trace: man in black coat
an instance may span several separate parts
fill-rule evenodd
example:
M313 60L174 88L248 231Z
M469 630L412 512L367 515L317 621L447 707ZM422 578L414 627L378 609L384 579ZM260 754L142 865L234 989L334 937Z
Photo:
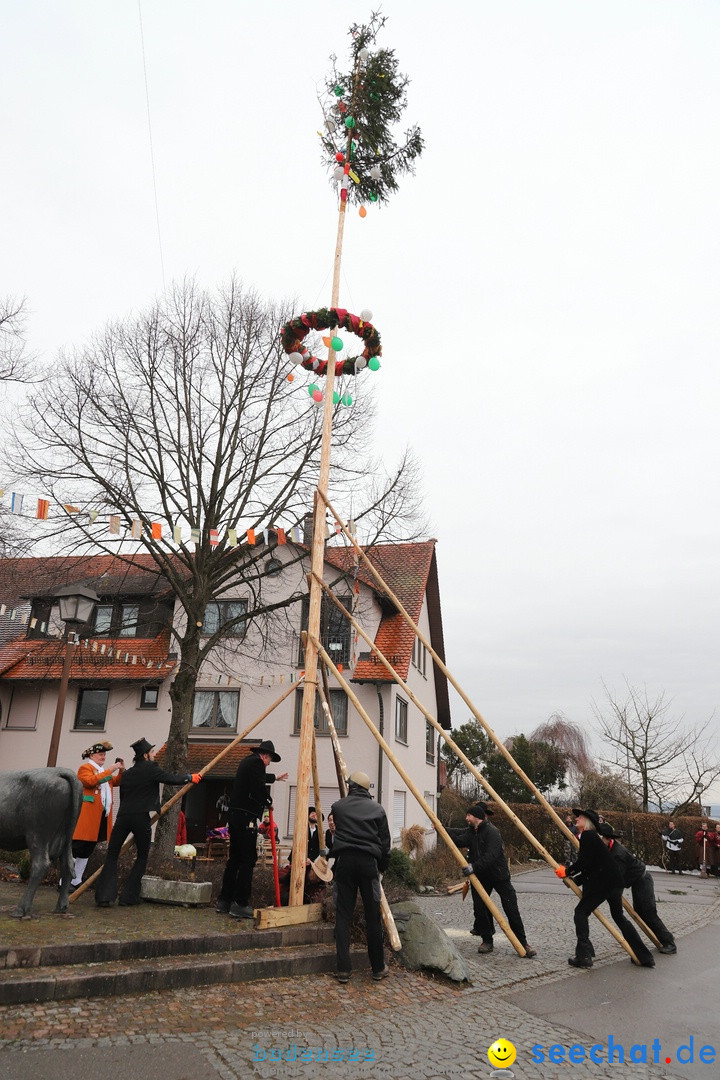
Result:
M257 846L258 828L257 824L270 800L267 785L287 779L287 773L277 776L266 771L271 761L278 762L282 759L275 751L274 744L268 740L253 748L251 753L239 763L231 795L228 816L230 850L216 909L220 913L226 913L235 918L253 918L253 909L250 903L254 867L258 857Z
M202 780L201 774L171 774L163 770L154 760L154 745L142 738L131 744L135 754L133 767L123 772L119 787L120 806L109 842L106 860L95 890L95 899L98 906L110 906L117 898L117 863L121 848L130 833L134 836L137 852L136 859L120 895L119 906L139 905L142 878L146 868L151 844L151 828L149 814L160 811L160 784L181 785Z
M655 967L654 959L630 921L625 917L622 906L623 876L619 865L605 845L597 830L600 824L600 817L595 811L573 808L577 825L580 830L578 855L574 863L567 867L558 866L554 872L561 878L571 877L582 886L582 896L573 913L577 939L575 956L568 959L569 965L579 968L590 968L593 964L594 949L589 936L589 916L603 901L607 900L613 919L643 967Z
M387 869L391 845L389 826L384 808L373 801L369 790L371 781L365 773L357 771L348 776L348 796L333 803L331 812L335 823L333 854L335 858L333 892L336 910L335 932L337 963L336 976L341 983L348 983L352 973L350 954L350 931L358 889L364 906L368 952L374 980L380 981L390 974L384 959L380 903L381 899L380 873Z
M634 910L661 942L660 952L664 954L675 954L677 950L674 937L662 921L657 912L653 880L644 863L632 853L620 842L623 834L616 834L609 822L601 822L597 830L606 846L618 863L621 869L624 887L631 889Z
M467 829L447 829L450 836L458 847L468 849L468 863L463 869L464 876L469 877L473 872L489 895L494 889L499 897L510 927L525 949L525 956L529 958L536 956L536 950L528 945L524 927L518 908L517 897L513 886L501 835L498 829L486 819L490 812L484 803L475 803L466 810ZM471 933L482 938L482 942L478 949L478 953L485 954L493 952L494 920L477 891L472 889L474 913L474 925Z

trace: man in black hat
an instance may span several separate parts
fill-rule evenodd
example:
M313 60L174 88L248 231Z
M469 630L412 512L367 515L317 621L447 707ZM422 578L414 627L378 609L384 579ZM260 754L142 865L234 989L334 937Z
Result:
M528 945L524 927L518 908L517 897L513 886L500 831L486 819L492 814L485 803L477 802L469 807L466 812L467 829L447 829L448 833L458 847L467 848L469 861L463 869L463 875L467 877L474 873L488 894L495 890L499 897L510 927L525 949L525 956L532 959L537 951ZM494 920L477 891L472 889L474 916L474 926L470 933L483 938L478 950L481 955L493 952Z
M623 878L621 868L603 842L597 830L601 823L599 815L595 811L573 808L579 833L579 848L576 860L569 867L558 866L554 872L562 879L572 877L578 884L582 884L582 896L573 913L577 939L575 956L568 959L569 965L578 968L590 968L593 964L594 949L589 936L589 916L603 901L607 900L613 919L641 965L650 968L655 967L655 961L632 924L624 915L622 904Z
M122 907L141 903L141 883L147 864L151 843L150 813L160 813L160 784L181 785L201 782L201 774L171 774L162 769L155 760L155 747L143 737L131 745L135 755L133 766L123 772L119 787L120 803L117 818L110 837L106 860L95 890L95 901L98 906L111 907L117 896L117 861L124 842L131 833L134 837L137 852L136 859L120 894L119 903Z
M631 889L633 908L637 914L655 934L661 944L659 952L665 954L675 954L677 950L674 937L659 917L656 906L654 883L643 862L633 854L620 842L622 834L617 834L608 822L602 822L598 827L598 832L606 846L618 863L622 871L624 887Z
M226 913L235 918L253 918L253 909L250 903L253 873L257 857L258 819L262 817L265 807L271 804L268 785L287 779L287 773L278 776L267 772L267 767L271 762L279 762L282 758L276 753L272 741L267 740L252 748L252 752L241 761L238 767L230 800L228 819L230 842L230 850L216 909L220 913Z

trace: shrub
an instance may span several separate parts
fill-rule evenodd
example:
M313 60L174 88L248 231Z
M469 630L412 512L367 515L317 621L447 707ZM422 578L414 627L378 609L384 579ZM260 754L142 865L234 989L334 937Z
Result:
M390 850L389 864L384 876L414 889L416 886L413 864L407 854L399 849L395 848Z
M437 889L443 889L449 884L461 880L461 868L452 853L442 840L438 839L436 848L418 857L413 864L414 877L418 885L432 886Z

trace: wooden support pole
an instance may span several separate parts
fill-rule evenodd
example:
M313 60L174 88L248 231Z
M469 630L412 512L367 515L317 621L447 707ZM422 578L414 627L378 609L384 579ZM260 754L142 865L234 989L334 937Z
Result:
M381 735L350 686L336 667L320 642L316 640L316 647L320 656L343 688L348 697L371 732L384 751L388 758L418 802L422 806L460 865L465 866L467 861L456 846L432 808L428 805L412 779L399 761L389 745ZM504 915L494 903L475 874L471 874L469 880L482 899L490 913L495 919L519 955L524 957L525 949L510 927Z
M324 591L349 620L351 624L378 657L396 683L423 714L427 720L444 739L449 747L460 759L480 784L542 857L554 870L559 864L495 790L492 786L434 717L424 706L354 617L348 613L341 603L323 582ZM594 915L637 964L637 958L629 945L617 929L607 919L602 912L596 909ZM660 942L642 920L637 916L638 923L659 946ZM580 888L570 879L565 879L568 885L578 896L582 895Z
M342 532L357 552L374 579L394 604L406 623L410 626L432 657L435 663L468 707L477 723L481 726L508 763L558 826L565 837L575 846L579 847L579 841L540 791L517 763L508 750L484 719L473 703L454 678L447 667L406 610L399 599L384 580L367 557L355 538L342 522L329 501L325 498L325 505L340 526ZM655 934L636 913L624 896L622 902L624 908L646 934L659 947L660 943Z
M239 735L234 738L219 754L200 770L200 775L204 776L209 771L256 727L265 719L292 693L297 690L297 684L293 683L283 694ZM151 825L163 815L192 788L193 784L188 782L161 807L159 814L152 814ZM71 903L80 895L95 881L102 871L100 866L94 873L83 882L69 897ZM125 850L133 841L129 836L122 846L121 851Z

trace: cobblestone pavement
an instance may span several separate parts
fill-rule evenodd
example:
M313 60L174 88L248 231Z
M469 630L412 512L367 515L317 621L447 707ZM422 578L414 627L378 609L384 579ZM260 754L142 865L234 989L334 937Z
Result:
M568 980L593 978L595 973L571 972L566 963L574 943L572 920L574 897L542 869L515 879L529 940L539 953L533 961L518 957L501 933L496 936L494 954L480 957L476 939L467 932L473 919L469 898L426 896L417 902L451 934L468 966L474 985L460 989L443 980L407 972L393 963L391 977L377 984L362 972L344 987L326 975L169 991L135 996L0 1008L0 1080L43 1079L71 1073L76 1080L97 1076L97 1048L102 1048L107 1067L136 1048L145 1063L138 1076L154 1071L167 1080L207 1076L209 1080L251 1077L286 1078L327 1076L333 1080L390 1077L400 1080L436 1080L460 1073L465 1078L485 1080L492 1075L520 1080L616 1080L620 1071L624 1080L678 1080L665 1064L534 1064L530 1049L534 1044L589 1045L592 1041L553 1021L530 1014L506 999L518 990ZM691 982L691 972L682 972L682 936L719 918L720 892L716 883L704 883L703 890L686 882L683 888L660 893L661 913L681 941L678 957L658 957L658 962L677 964L678 982ZM627 964L628 1008L642 1009L655 973ZM512 1068L493 1071L487 1060L487 1047L500 1036L514 1043L519 1054ZM597 924L592 930L599 966L624 961L614 940ZM716 1066L691 1072L699 1080L719 1075ZM208 1068L204 1073L197 1072L198 1053ZM180 1049L189 1048L186 1064ZM57 1052L67 1052L65 1063Z

